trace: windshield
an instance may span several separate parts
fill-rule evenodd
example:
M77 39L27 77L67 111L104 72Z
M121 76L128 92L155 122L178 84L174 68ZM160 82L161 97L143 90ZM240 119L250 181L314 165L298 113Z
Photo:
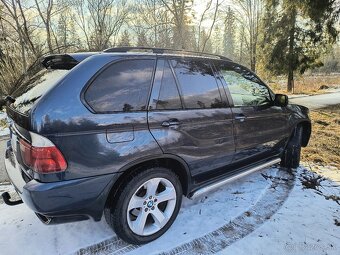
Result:
M12 105L16 110L22 113L27 114L37 100L43 95L50 89L56 85L70 70L53 70L45 69L40 71L34 75L34 82L28 85L26 90L21 95L17 97L15 101Z

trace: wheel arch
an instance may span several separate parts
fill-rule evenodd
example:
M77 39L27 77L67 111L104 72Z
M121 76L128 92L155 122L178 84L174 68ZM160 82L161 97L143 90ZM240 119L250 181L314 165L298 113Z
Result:
M166 154L156 157L151 157L140 159L129 164L125 166L119 171L120 175L118 179L114 182L108 193L106 201L106 206L111 205L114 201L117 193L127 180L127 178L135 172L142 171L148 167L163 167L167 168L171 170L178 176L182 186L183 193L186 197L190 193L191 189L191 175L187 163L182 159L177 156L170 154Z
M303 122L299 122L296 127L301 127L303 129L302 136L301 146L304 147L306 147L308 145L310 138L312 130L311 123L310 121L301 121Z

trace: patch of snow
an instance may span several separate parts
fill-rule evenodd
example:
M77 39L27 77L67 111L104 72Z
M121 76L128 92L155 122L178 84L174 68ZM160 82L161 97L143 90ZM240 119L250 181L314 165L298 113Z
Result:
M7 118L7 114L4 112L0 111L0 120L6 119Z
M41 254L65 254L79 250L80 248L88 246L116 236L106 223L104 218L99 224L91 220L60 225L55 225L47 226L40 222L33 212L24 204L12 207L2 204L0 207L0 233L7 233L7 235L0 235L0 251L4 254L21 254L24 246L26 255L32 254L36 255ZM184 199L182 205L179 215L171 228L162 237L155 241L142 247L144 251L151 248L154 251L160 251L165 250L182 243L187 242L219 227L225 224L255 204L257 200L270 184L258 173L249 176L233 183L219 190L199 199L194 200ZM277 169L269 169L265 171L268 174L274 174ZM7 236L16 236L9 240ZM203 228L201 222L205 222ZM150 254L141 252L140 254Z
M0 126L0 137L3 136L8 135L10 133L8 127L6 127ZM0 111L0 121L5 120L7 120L7 114L4 112Z
M233 243L218 254L331 254L338 255L340 250L340 227L335 225L335 220L340 220L340 208L336 201L325 199L331 195L340 196L340 187L329 180L323 180L317 191L313 189L306 189L302 184L302 176L314 176L309 171L301 167L298 171L294 186L288 198L281 208L269 219L247 236ZM129 250L130 245L117 241L117 253L130 252L127 254L155 254L168 251L173 248L209 233L231 221L240 215L246 212L262 198L264 194L270 194L269 182L261 173L275 178L277 169L271 168L250 175L227 185L226 186L199 199L193 200L184 199L179 215L173 225L162 237L151 243ZM88 221L48 226L42 224L28 207L24 204L12 207L0 203L0 233L7 233L0 235L0 251L4 254L22 254L25 246L24 254L73 254L81 248L90 246L111 238L115 240L116 236L106 223L104 219L99 223ZM13 190L9 185L0 185L0 191ZM103 250L103 254L110 254ZM260 210L257 215L261 216Z
M5 128L1 129L0 127L0 137L3 136L9 135L10 133L9 128Z
M340 226L336 226L335 222L340 220L340 205L330 199L324 199L329 195L335 195L340 196L340 187L329 180L324 180L320 189L323 195L318 194L318 191L311 189L305 189L298 177L296 183L289 197L282 208L268 221L249 235L235 243L218 254L236 254L240 255L257 254L317 254L332 254L336 255L340 254Z

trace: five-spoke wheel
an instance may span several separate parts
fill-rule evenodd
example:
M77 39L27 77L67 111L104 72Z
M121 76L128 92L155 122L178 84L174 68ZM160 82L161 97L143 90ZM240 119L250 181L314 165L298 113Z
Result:
M137 234L143 236L154 234L164 227L171 217L175 208L176 202L176 192L172 183L168 180L164 178L154 178L147 181L138 188L131 198L128 206L127 213L128 224L132 231Z
M146 243L156 239L160 236L171 226L177 215L181 204L182 194L181 184L177 176L171 170L164 168L158 167L144 170L136 175L130 176L110 207L105 211L105 215L108 222L122 239L128 242L138 244Z

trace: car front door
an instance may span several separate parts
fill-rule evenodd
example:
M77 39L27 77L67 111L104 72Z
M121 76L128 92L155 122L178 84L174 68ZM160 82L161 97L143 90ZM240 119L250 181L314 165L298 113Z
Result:
M223 90L222 85L215 77L212 70L211 64L205 60L193 59L173 58L175 59L158 59L153 88L149 104L148 117L149 129L162 149L164 153L177 155L187 162L194 178L199 182L200 178L210 172L210 174L217 174L213 170L220 168L230 163L232 160L235 149L231 109L227 106L227 98Z
M275 106L273 102L274 95L270 90L256 75L246 68L231 62L221 61L214 65L216 65L220 75L223 79L228 98L232 103L232 110L234 118L236 149L235 156L233 162L235 163L248 164L280 153L284 147L289 135L289 129L288 122L289 114L285 107Z

